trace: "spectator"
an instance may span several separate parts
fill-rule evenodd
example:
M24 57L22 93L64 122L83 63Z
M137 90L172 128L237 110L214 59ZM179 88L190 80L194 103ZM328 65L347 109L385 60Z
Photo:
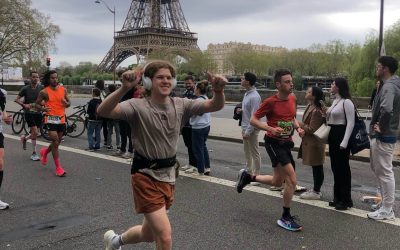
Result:
M87 109L88 120L87 129L87 134L89 147L88 150L91 151L99 150L100 149L101 137L101 130L103 121L102 118L97 115L97 109L99 105L100 105L102 101L100 98L100 91L98 88L94 88L93 90L92 88L92 99L89 101Z
M210 175L211 170L210 167L210 162L209 155L206 143L210 130L211 117L210 113L205 113L198 115L190 117L190 122L192 133L192 148L193 152L196 162L196 170L189 169L185 172L198 174L199 176L206 175ZM195 90L194 94L196 95L198 99L208 100L207 94L208 84L208 80L204 80L196 84Z
M243 98L241 112L242 119L241 122L242 133L243 143L243 147L245 155L247 169L251 175L260 175L261 157L259 151L259 143L258 138L260 130L252 126L250 122L251 117L259 107L261 102L261 98L255 86L257 78L253 73L248 72L244 74L241 80L241 86L245 88L246 92ZM258 184L256 181L252 184Z
M376 212L368 213L367 217L376 220L395 219L393 208L395 199L395 180L392 162L395 145L397 138L400 120L400 77L394 73L398 70L398 61L394 58L390 56L383 56L378 59L376 70L376 75L380 78L381 82L372 106L372 116L370 126L371 147L370 152L370 162L371 168L377 179L380 189L382 202L371 208Z
M331 94L336 97L331 106L327 111L327 120L328 124L331 128L328 138L329 150L329 154L331 161L331 168L333 173L334 179L333 201L329 202L329 206L335 207L336 210L346 210L354 206L351 196L351 171L349 163L350 152L349 141L355 122L355 108L350 96L348 83L346 79L340 77L335 79L331 86Z
M113 149L112 140L113 130L115 131L116 145L116 149L119 150L120 150L120 136L119 121L117 120L111 119L107 119L107 148L108 150L112 150ZM108 87L108 94L106 97L112 93L116 90L116 85L112 84L111 83Z
M304 132L299 135L302 139L298 155L298 158L303 159L303 165L312 166L313 180L314 184L313 189L301 194L300 199L317 200L321 199L321 189L324 179L324 174L323 165L325 158L325 143L320 142L314 135L314 133L325 121L324 115L325 107L323 104L324 95L322 89L314 86L308 89L304 98L309 102L304 112L302 122L299 123Z

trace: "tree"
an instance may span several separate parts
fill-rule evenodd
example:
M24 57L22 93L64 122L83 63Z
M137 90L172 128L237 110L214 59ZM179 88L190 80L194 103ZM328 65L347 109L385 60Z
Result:
M179 64L178 65L178 72L181 73L185 73L192 72L195 76L200 76L204 74L204 72L215 72L216 68L217 68L215 60L212 57L208 52L203 52L199 50L193 50L189 52L188 52L184 61Z
M60 30L58 26L51 23L49 17L44 15L37 10L31 7L31 0L0 0L0 61L6 61L22 63L26 61L30 68L37 69L43 64L45 58L48 54L50 50L55 49L54 41Z

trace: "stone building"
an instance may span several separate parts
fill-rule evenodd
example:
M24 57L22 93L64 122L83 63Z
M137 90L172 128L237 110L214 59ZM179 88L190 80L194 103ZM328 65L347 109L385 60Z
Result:
M207 52L213 57L217 64L218 69L217 70L218 74L229 75L233 74L229 69L228 65L225 61L226 56L230 54L234 49L248 49L250 48L257 52L263 53L267 53L271 52L273 53L278 52L287 51L287 49L283 47L275 47L264 45L260 45L248 43L236 42L226 42L222 44L212 44L212 43L207 46Z

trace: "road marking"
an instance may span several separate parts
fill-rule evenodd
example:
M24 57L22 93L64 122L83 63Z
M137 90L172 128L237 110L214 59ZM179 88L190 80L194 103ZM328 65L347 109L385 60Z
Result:
M342 211L335 210L333 207L329 207L326 201L316 200L304 200L294 195L293 201L304 204L310 205L312 206L347 214L363 218L368 219L366 215L369 211L364 210L355 208L352 208L348 210ZM73 147L60 146L59 149L83 155L89 156L121 163L131 165L129 160L94 152L91 152L80 149L72 148ZM235 193L236 191L236 182L228 180L210 176L197 176L180 171L179 175L189 178L195 179L225 186L234 188ZM280 192L274 191L270 191L269 189L261 187L248 185L243 189L245 190L256 193L278 198L282 198ZM392 221L388 220L383 220L377 222L380 222L390 224L396 226L400 226L400 218L396 218L396 219ZM20 140L20 137L8 134L4 134L4 137L16 140ZM37 141L37 144L44 146L48 146L50 144L47 142Z

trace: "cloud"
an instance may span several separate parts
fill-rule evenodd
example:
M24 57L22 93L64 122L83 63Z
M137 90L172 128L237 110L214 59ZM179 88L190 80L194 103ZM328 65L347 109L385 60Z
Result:
M198 33L198 43L201 49L205 49L209 43L220 43L232 41L247 42L292 48L306 48L315 43L325 43L332 40L339 39L345 42L356 42L363 43L365 37L370 31L379 29L379 16L380 2L375 0L352 1L346 0L332 0L328 1L312 0L303 1L293 0L270 1L266 0L181 0L180 2L187 22L191 31ZM68 61L74 65L86 57L90 60L101 58L96 63L100 62L112 45L113 16L103 4L95 4L93 0L71 0L65 1L43 0L33 0L33 6L42 12L51 16L51 20L61 28L61 34L57 40L58 51L53 57L58 58L62 61ZM112 9L115 3L116 13L116 31L121 30L131 3L131 0L104 0ZM385 28L398 20L400 16L400 1L389 0L385 2Z

